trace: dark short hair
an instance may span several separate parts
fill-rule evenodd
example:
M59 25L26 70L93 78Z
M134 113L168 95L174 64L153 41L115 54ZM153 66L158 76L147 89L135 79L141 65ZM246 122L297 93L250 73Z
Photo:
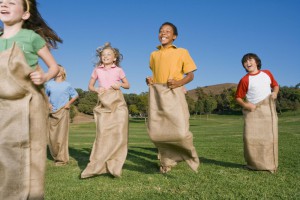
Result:
M159 31L159 33L161 29L164 25L168 25L172 27L174 34L174 35L178 36L178 32L177 27L173 24L169 22L166 22L164 23L160 26Z
M257 67L259 71L261 68L261 60L256 54L252 53L248 53L244 55L241 61L243 66L244 66L244 63L248 60L252 58L256 61Z

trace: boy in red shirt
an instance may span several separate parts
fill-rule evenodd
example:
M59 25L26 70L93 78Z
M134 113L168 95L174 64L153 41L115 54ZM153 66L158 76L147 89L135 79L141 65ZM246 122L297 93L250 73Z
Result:
M278 164L278 122L275 103L274 101L277 97L279 90L279 85L269 70L261 70L261 60L256 54L248 53L242 57L242 64L248 73L240 81L236 93L236 102L243 107L244 120L245 124L244 129L244 155L247 163L246 168L254 170L266 170L273 173L277 170ZM244 100L245 96L247 100Z

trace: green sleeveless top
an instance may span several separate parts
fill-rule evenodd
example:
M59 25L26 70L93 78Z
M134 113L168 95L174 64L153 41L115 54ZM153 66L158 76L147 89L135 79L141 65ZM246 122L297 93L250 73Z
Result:
M25 58L30 67L35 68L38 62L38 58L39 58L37 53L41 48L45 46L46 42L40 35L31 30L25 29L21 29L18 33L10 38L4 39L6 38L0 38L0 52L4 51L12 47L13 43L15 42L20 48L24 53ZM0 36L4 33L0 32Z

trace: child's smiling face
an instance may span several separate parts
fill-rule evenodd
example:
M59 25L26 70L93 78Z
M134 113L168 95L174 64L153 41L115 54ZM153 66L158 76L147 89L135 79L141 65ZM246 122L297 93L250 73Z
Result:
M28 19L30 15L29 13L24 11L23 2L23 0L1 0L0 3L0 18L3 23L8 25L12 25L17 23L21 23L23 19L24 20Z
M103 64L106 65L110 65L114 63L115 60L116 62L115 52L114 54L113 50L108 48L109 49L104 49L102 53L101 54L101 59Z
M160 30L159 35L159 40L164 47L166 47L172 45L174 40L175 40L177 36L175 34L174 36L174 31L172 27L173 26L168 25L164 25Z
M256 62L254 58L250 58L246 60L243 64L244 68L249 72L247 73L254 74L258 72L258 67Z

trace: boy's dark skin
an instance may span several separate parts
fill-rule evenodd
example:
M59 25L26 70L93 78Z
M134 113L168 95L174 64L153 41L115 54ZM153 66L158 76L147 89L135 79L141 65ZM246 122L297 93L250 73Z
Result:
M159 40L164 48L166 48L172 45L173 45L174 40L177 38L177 35L175 34L173 29L172 26L166 24L161 27L159 34ZM190 82L194 79L194 73L192 72L188 72L183 79L179 80L170 79L167 81L167 85L170 89L174 89L175 88L180 87ZM147 85L152 85L153 83L153 78L151 77L147 77L146 80Z

